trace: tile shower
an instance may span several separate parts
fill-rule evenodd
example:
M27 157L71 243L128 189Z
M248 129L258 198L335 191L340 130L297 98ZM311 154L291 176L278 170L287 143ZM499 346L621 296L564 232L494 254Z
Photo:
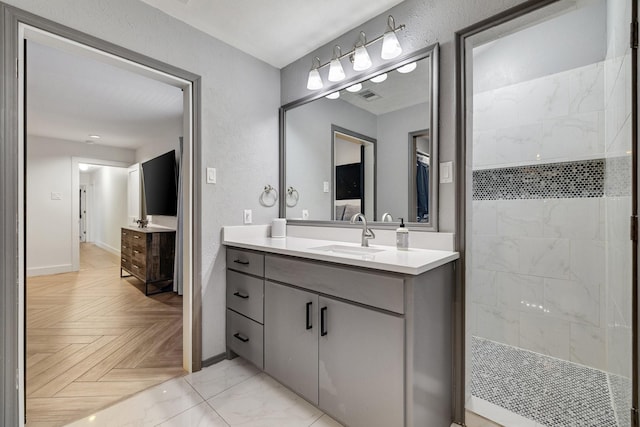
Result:
M473 187L468 283L468 314L472 337L470 394L542 425L555 426L569 425L628 426L631 388L631 247L628 228L631 204L630 53L612 25L608 26L606 58L599 62L473 95ZM607 3L608 21L630 15L623 1Z

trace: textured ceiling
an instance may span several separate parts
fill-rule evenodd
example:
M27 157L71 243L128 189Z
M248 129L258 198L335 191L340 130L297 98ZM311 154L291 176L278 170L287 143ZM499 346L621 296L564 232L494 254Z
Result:
M344 33L384 12L403 0L328 0L316 1L268 0L141 0L146 3L232 46L266 62L277 68L281 68L336 38Z
M85 142L90 134L97 134L101 136L97 144L134 149L154 141L171 139L176 140L182 133L183 94L180 89L108 64L29 41L27 52L27 133L75 142Z

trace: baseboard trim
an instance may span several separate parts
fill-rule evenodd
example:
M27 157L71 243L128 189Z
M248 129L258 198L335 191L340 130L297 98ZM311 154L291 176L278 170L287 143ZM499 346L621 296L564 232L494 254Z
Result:
M65 273L69 272L74 271L72 264L64 264L62 265L58 265L42 267L28 268L26 273L28 278L29 277L56 274Z
M222 361L226 359L226 352L218 355L216 355L202 361L202 368L207 367L213 365Z
M95 241L94 244L100 248L105 250L119 257L121 253L118 249L112 247L103 242Z

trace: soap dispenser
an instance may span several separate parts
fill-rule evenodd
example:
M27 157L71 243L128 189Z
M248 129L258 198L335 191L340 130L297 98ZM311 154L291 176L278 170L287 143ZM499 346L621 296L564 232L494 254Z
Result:
M400 220L400 226L396 230L396 241L397 249L402 250L408 250L409 246L409 232L404 223L403 218L399 218Z

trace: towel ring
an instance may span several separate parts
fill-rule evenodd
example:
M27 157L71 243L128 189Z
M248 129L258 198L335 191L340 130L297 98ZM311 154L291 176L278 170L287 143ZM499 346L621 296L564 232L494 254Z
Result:
M278 198L278 194L276 189L270 185L266 185L264 188L263 192L261 194L259 199L261 204L266 207L270 207L274 206ZM275 194L271 202L270 203L264 198L272 192L276 193Z
M287 188L287 190L286 205L289 207L293 207L297 205L299 198L299 194L297 190L293 187L291 186ZM291 199L294 202L290 202Z

